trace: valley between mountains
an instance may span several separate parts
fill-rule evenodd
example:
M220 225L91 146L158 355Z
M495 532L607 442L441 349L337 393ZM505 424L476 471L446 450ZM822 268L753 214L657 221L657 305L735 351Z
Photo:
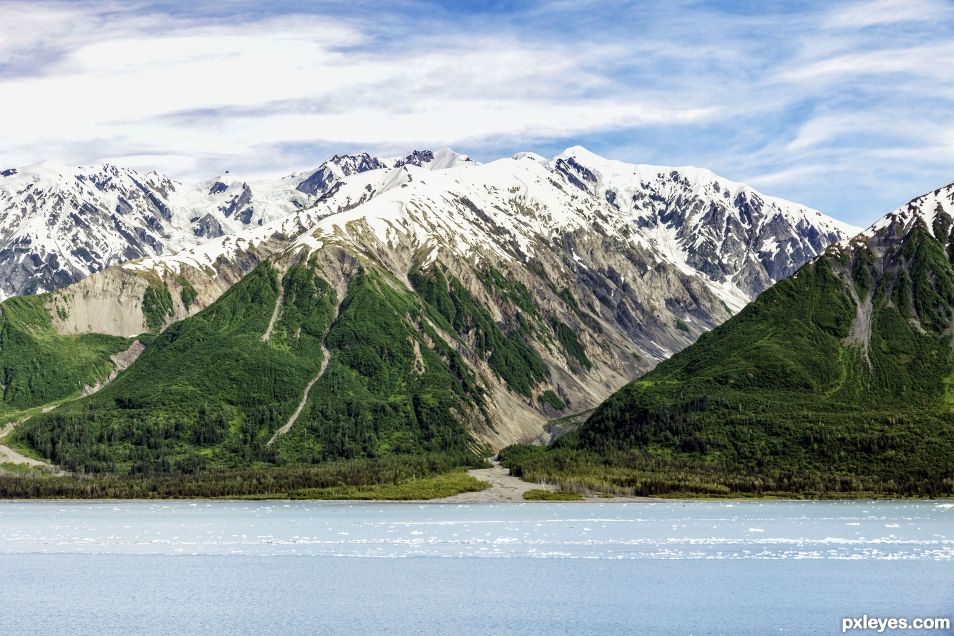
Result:
M573 146L550 160L527 152L482 165L452 151L417 151L399 158L337 155L317 168L265 183L227 174L196 186L112 166L71 169L50 164L3 171L0 181L0 289L9 297L0 306L3 442L10 452L51 468L4 462L0 491L7 496L262 496L423 498L479 488L462 471L498 451L512 472L575 492L632 495L950 495L954 452L949 393L954 289L951 249L951 186L915 200L866 231L699 169L622 164ZM549 437L555 423L565 433L549 448L526 444Z

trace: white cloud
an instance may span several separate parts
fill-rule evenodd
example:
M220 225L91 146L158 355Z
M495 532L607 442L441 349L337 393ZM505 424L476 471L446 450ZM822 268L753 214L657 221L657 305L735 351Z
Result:
M770 188L775 187L781 184L788 184L802 181L807 177L818 175L830 171L830 167L820 164L805 164L773 172L761 174L754 174L746 178L746 182L756 187L763 188Z
M900 119L890 110L875 107L866 112L839 113L814 117L808 120L799 128L796 137L785 146L787 151L804 151L826 146L849 137L869 144L872 139L903 141L910 144L933 145L939 134L943 134L943 128L929 121L915 121Z
M832 11L825 22L826 27L840 29L845 28L854 29L907 22L923 22L941 19L950 14L951 8L941 0L870 0L859 2Z
M840 81L847 77L860 77L872 75L904 74L929 77L949 84L951 78L950 69L951 60L954 59L954 42L943 42L936 44L922 44L905 47L895 47L859 52L852 52L814 60L787 70L781 76L782 80L794 82Z
M36 154L59 146L58 158L75 161L101 160L103 155L76 157L98 144L113 154L164 157L163 163L181 170L191 163L185 158L197 155L234 156L238 161L266 147L290 143L324 143L386 145L479 143L491 138L540 138L670 122L696 121L712 115L712 108L644 96L591 69L615 51L609 47L578 45L571 52L559 43L521 42L509 36L427 37L398 51L377 52L355 26L327 18L291 16L233 24L212 24L122 13L108 19L108 29L73 32L66 42L18 41L12 46L57 48L56 55L33 74L0 78L0 97L6 120L17 124L0 128L0 145L20 163L43 159ZM31 10L20 4L15 12L31 23L50 21L50 33L61 33L63 23L100 26L104 20L88 10Z

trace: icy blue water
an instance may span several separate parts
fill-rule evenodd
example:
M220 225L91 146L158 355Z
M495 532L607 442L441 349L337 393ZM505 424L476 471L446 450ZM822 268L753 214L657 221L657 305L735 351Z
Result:
M0 502L0 634L434 633L838 634L844 616L954 616L954 504L930 502L804 502L465 505L298 502L108 502Z

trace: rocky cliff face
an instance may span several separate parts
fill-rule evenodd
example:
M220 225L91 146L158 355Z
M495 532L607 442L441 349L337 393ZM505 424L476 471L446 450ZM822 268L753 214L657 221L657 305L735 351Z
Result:
M700 273L729 296L727 300L736 310L773 283L790 275L800 266L822 252L827 245L857 233L860 229L828 217L813 209L762 194L747 186L722 178L707 170L692 167L676 168L629 164L603 159L580 147L572 147L557 157L549 165L576 186L620 211L628 211L642 238L684 270Z

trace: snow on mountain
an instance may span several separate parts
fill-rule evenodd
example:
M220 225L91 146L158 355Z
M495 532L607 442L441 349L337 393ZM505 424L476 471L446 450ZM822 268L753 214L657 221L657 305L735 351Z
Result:
M889 230L894 230L896 235L903 236L912 228L917 221L923 221L929 232L941 241L946 243L950 237L946 234L950 230L951 220L954 216L954 183L952 183L917 197L901 207L889 213L881 218L864 231L865 236L872 236L884 233ZM944 236L938 235L943 232Z
M416 150L403 157L383 159L364 153L353 155L335 155L314 171L296 172L276 182L255 185L255 189L264 191L270 186L272 192L283 193L292 187L299 192L315 196L310 206L295 206L267 222L243 228L234 228L235 223L227 229L233 230L209 236L209 240L190 245L176 252L130 262L125 267L141 271L156 267L177 269L180 264L206 268L220 258L233 258L238 252L263 243L275 236L292 237L299 235L303 243L309 242L306 230L313 228L319 219L353 209L369 201L381 192L400 185L396 180L407 173L406 167L424 174L461 166L481 165L464 155L446 149L436 152ZM195 191L200 192L206 189L217 194L242 193L245 182L226 175L203 183ZM206 201L200 198L199 205Z
M435 151L423 150L416 150L401 158L390 159L388 167L400 167L404 165L412 165L431 170L442 170L470 164L477 165L468 155L458 153L448 148Z
M560 173L576 187L601 199L622 213L629 212L639 231L639 240L657 249L684 271L701 273L720 289L728 303L738 309L771 284L790 275L800 266L823 251L828 244L858 233L860 229L827 216L816 210L781 199L764 195L748 186L718 176L708 170L694 167L668 167L626 163L602 158L576 145L558 155L549 164L552 170Z
M446 149L434 152L421 150L394 159L380 159L366 154L334 156L317 169L270 180L244 178L229 172L196 184L184 184L155 172L142 173L113 165L74 167L52 161L0 171L0 298L55 290L111 265L193 249L209 240L268 225L314 205L320 198L331 196L344 180L359 173L408 165L437 170L474 162L465 156Z
M770 197L699 168L670 168L609 161L577 145L548 160L534 153L522 153L483 165L449 149L414 151L402 157L380 158L368 154L336 155L315 169L272 180L250 180L228 172L201 183L186 185L154 172L144 173L109 165L73 169L50 162L4 172L0 179L0 296L54 290L113 264L148 259L145 266L164 260L206 262L275 236L299 236L305 244L331 232L347 237L350 225L362 224L386 244L413 235L415 243L434 252L439 246L466 256L484 252L507 260L532 258L539 246L572 238L585 244L592 230L638 248L689 276L702 276L713 292L735 312L765 287L786 276L833 242L854 234L858 230L800 205ZM576 247L569 258L575 263L583 262Z
M67 285L105 267L139 258L171 253L211 238L277 220L313 203L315 199L295 190L291 183L246 181L227 174L205 183L186 186L156 172L142 173L108 164L88 167L69 167L52 161L9 171L0 180L0 297L47 291Z
M169 204L188 225L188 230L198 238L208 238L234 233L255 225L263 225L284 217L314 203L314 199L292 188L292 184L286 179L274 181L245 179L227 172L213 179L197 184L178 187L170 193Z
M331 191L348 177L358 173L389 167L386 162L367 153L362 153L357 155L336 155L324 163L316 171L309 173L296 173L291 176L292 179L302 178L295 188L300 191L315 196L320 196Z
M685 345L673 325L684 321L693 331L711 328L739 309L761 291L821 252L828 244L854 233L856 229L802 206L767 196L699 169L671 169L609 162L577 148L549 161L527 153L481 165L474 164L430 172L413 165L365 171L338 186L333 197L319 203L311 214L316 223L292 242L292 249L318 250L333 243L385 263L400 278L417 267L455 260L514 271L532 265L545 271L551 285L561 284L607 308L607 320L625 323L621 328L647 358L662 359Z
M527 260L571 235L581 243L598 234L641 247L656 261L673 265L686 275L704 277L712 290L735 312L775 281L787 276L833 243L859 230L801 205L760 194L747 186L723 179L706 170L635 165L603 159L577 146L546 162L532 152L470 168L465 174L452 169L428 175L409 169L394 173L386 187L379 183L375 196L362 205L324 216L311 236L318 238L336 235L359 245L367 228L386 246L410 239L415 248L451 249L463 256L486 253L507 260ZM338 193L350 200L357 192L370 191L372 185L355 182ZM579 254L570 250L574 263L582 262ZM349 228L357 224L356 236Z
M374 170L400 167L406 165L411 165L432 170L440 170L467 164L477 164L467 156L446 148L438 151L414 150L406 156L382 159L365 153L354 155L336 155L310 174L296 173L289 178L302 178L296 189L302 192L317 196L327 195L348 178L354 175Z

